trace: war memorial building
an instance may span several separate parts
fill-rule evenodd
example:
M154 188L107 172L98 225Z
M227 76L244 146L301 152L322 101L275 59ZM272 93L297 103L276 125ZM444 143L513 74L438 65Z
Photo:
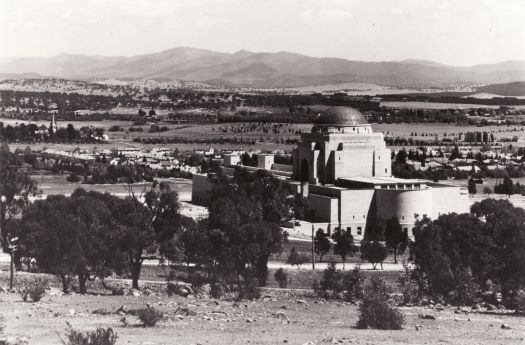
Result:
M366 228L383 229L387 220L397 217L401 225L412 236L411 230L416 220L426 217L434 219L443 214L455 212L462 213L469 211L467 191L458 186L417 179L399 179L391 176L391 150L387 148L382 133L374 133L371 126L359 111L349 107L331 107L317 117L310 133L302 134L300 142L293 151L293 166L274 164L273 155L263 154L258 156L258 167L245 167L251 170L264 169L279 177L287 180L297 186L297 192L308 198L313 215L316 221L316 228L322 227L330 231L339 226L350 230L355 239L361 240ZM196 202L205 202L207 193L212 187L206 175L194 175L193 180L192 200ZM240 165L240 156L231 154L224 157L223 171L227 174L232 173L235 166Z

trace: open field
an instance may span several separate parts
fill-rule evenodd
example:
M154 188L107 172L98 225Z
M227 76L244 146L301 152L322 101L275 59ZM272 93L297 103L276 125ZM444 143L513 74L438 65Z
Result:
M212 344L329 344L333 343L348 344L433 344L439 343L468 345L479 344L524 344L525 324L522 317L497 313L489 314L477 313L455 314L453 308L445 308L441 311L424 307L402 307L401 311L405 314L406 321L403 331L362 330L354 328L359 315L358 306L339 302L326 302L292 290L266 289L262 294L272 296L261 300L236 302L225 300L193 299L161 295L133 297L129 296L85 295L45 296L39 303L24 303L18 294L0 294L0 312L5 318L5 336L26 337L30 345L58 345L64 337L68 322L74 329L82 331L92 330L99 326L111 327L118 335L117 344L167 345ZM146 307L147 303L162 311L165 317L153 328L141 327L138 318L130 314L116 314L116 310L123 306L128 310ZM429 314L435 316L435 320L420 319L419 314ZM107 311L107 315L93 314L95 310ZM7 274L3 272L1 277L4 285ZM504 322L511 329L500 329ZM187 308L189 312L181 312L178 308ZM300 298L306 303L297 303Z
M384 101L379 104L389 108L418 109L462 109L485 108L491 108L496 109L500 107L499 105L488 105L476 104L454 103L425 102L410 101L406 102L398 101ZM512 106L517 109L523 109L525 106L519 106Z
M124 197L128 195L128 185L124 184L87 184L66 182L67 174L62 175L31 175L37 181L39 189L44 197L53 194L59 194L70 195L76 188L82 188L88 191L94 191L102 193L106 192L120 197ZM204 206L196 205L191 203L191 187L192 181L187 179L177 178L171 178L167 179L156 179L159 181L169 182L172 189L178 192L181 206L181 214L196 219L207 216L207 210ZM136 183L131 186L136 193L146 190L151 186L151 183Z

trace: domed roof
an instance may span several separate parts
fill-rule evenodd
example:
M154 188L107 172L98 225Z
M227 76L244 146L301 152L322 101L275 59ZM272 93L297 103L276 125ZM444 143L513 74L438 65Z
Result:
M327 109L317 116L314 121L316 124L327 125L347 126L360 125L368 124L368 122L360 112L354 108L342 106L334 106Z

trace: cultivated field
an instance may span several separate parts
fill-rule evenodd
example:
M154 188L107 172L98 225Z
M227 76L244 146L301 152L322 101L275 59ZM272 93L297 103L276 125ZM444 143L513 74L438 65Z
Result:
M485 108L489 108L496 109L500 107L499 105L489 105L475 104L453 103L425 102L410 101L406 102L398 101L384 101L379 104L381 105L390 108L415 109L462 109ZM518 109L521 109L525 106L512 106Z

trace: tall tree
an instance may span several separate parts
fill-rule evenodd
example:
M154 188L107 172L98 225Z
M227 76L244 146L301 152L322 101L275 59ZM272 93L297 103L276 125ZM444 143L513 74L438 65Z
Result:
M37 183L30 178L29 174L22 169L22 157L11 152L7 144L3 143L0 147L0 221L2 248L6 251L8 250L9 226L9 222L21 214L22 210L30 203L30 198L38 194Z
M360 247L361 255L362 259L372 263L373 268L375 271L377 264L381 264L381 269L383 269L383 262L387 256L387 251L385 246L381 242L375 241L367 241L363 240L361 243L361 249Z
M322 261L324 255L328 254L331 248L331 244L328 236L322 229L318 229L316 232L314 239L314 247L315 253L319 255L320 257L320 261Z
M409 244L409 240L407 231L404 231L401 226L397 217L394 217L386 222L385 232L385 236L386 246L393 252L394 256L394 260L397 265L397 256L404 253Z
M477 192L477 188L476 183L472 177L471 177L468 182L468 193L472 196L476 194Z
M354 244L354 239L351 233L351 231L338 228L331 237L335 242L333 250L335 254L339 255L343 262L343 271L345 268L345 263L348 256L352 256L356 253L356 248Z

